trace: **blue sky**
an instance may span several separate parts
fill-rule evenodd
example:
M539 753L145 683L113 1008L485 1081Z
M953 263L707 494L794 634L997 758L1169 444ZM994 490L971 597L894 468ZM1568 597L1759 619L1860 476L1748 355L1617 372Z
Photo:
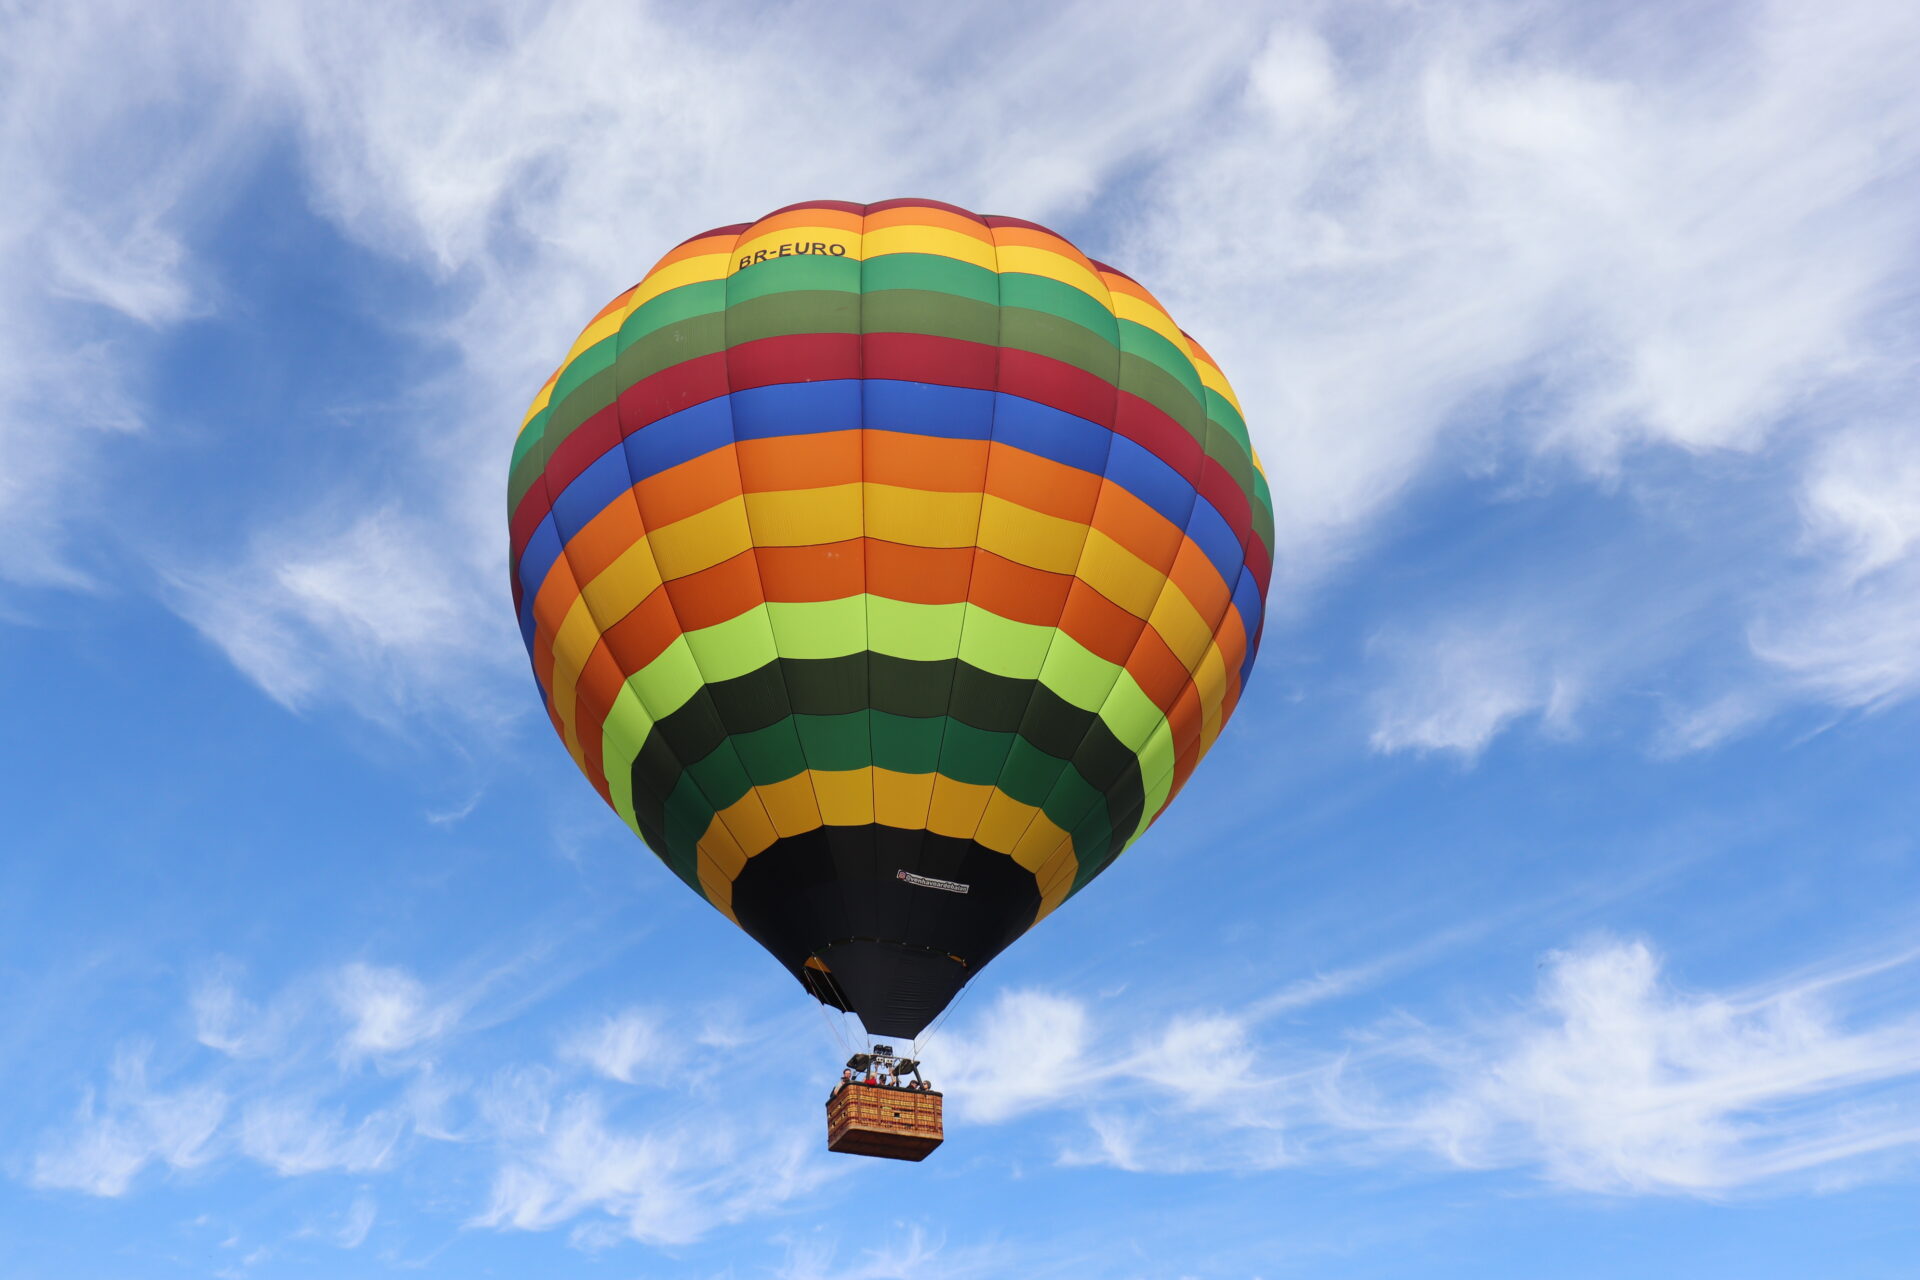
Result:
M1915 418L1920 21L1891 4L1409 5L961 9L907 21L888 9L712 6L26 5L0 15L0 841L0 1275L28 1278L362 1275L696 1277L1912 1277L1920 1256L1920 425ZM1261 665L1227 735L1165 820L1092 888L994 963L925 1051L951 1112L947 1147L915 1168L825 1154L819 1100L841 1052L832 1027L770 959L672 880L581 782L543 717L506 598L504 462L525 404L584 320L685 235L798 200L908 194L1042 221L1143 280L1218 358L1240 391L1276 493L1279 557Z

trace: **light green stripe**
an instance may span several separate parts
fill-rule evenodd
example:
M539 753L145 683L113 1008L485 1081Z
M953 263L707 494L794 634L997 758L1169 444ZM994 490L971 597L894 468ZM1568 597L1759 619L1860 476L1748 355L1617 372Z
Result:
M1154 811L1167 795L1173 757L1171 733L1163 716L1128 671L1099 657L1056 628L1012 621L971 603L925 605L863 595L827 602L780 602L759 606L736 618L676 637L658 657L627 679L608 718L601 745L605 777L617 811L637 830L630 788L632 763L651 725L680 708L704 683L741 677L777 658L834 658L868 650L914 661L951 658L958 646L960 659L997 676L1038 681L1067 702L1098 715L1121 743L1140 756L1143 780L1165 769L1168 777L1147 791L1146 813ZM774 649L773 633L809 638L800 650Z

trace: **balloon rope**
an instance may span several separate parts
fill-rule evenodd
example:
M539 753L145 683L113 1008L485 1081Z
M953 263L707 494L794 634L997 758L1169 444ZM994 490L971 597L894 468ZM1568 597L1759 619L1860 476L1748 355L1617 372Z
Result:
M828 1011L828 1007L825 1002L820 1002L818 1006L831 1034L843 1050L851 1056L852 1051L842 1026L836 1022L832 1015Z
M923 1041L930 1041L957 1009L971 991L971 981L964 985L956 998L921 1035L914 1038L912 1049L913 1055L916 1059L920 1057Z

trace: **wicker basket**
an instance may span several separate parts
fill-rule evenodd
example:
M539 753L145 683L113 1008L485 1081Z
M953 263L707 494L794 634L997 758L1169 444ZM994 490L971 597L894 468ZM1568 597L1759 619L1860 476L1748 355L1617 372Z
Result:
M902 1087L851 1083L839 1088L827 1102L828 1147L836 1152L915 1161L922 1160L943 1142L942 1094L929 1091L912 1090Z

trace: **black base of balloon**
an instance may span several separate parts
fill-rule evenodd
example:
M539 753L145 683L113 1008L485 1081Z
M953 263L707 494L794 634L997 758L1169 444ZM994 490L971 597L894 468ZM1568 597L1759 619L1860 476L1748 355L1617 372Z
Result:
M1041 900L1035 877L1006 855L964 839L879 825L824 828L780 840L749 860L734 882L731 906L742 927L786 965L817 998L856 1014L873 1035L911 1038L919 1034L979 970L1034 922Z

